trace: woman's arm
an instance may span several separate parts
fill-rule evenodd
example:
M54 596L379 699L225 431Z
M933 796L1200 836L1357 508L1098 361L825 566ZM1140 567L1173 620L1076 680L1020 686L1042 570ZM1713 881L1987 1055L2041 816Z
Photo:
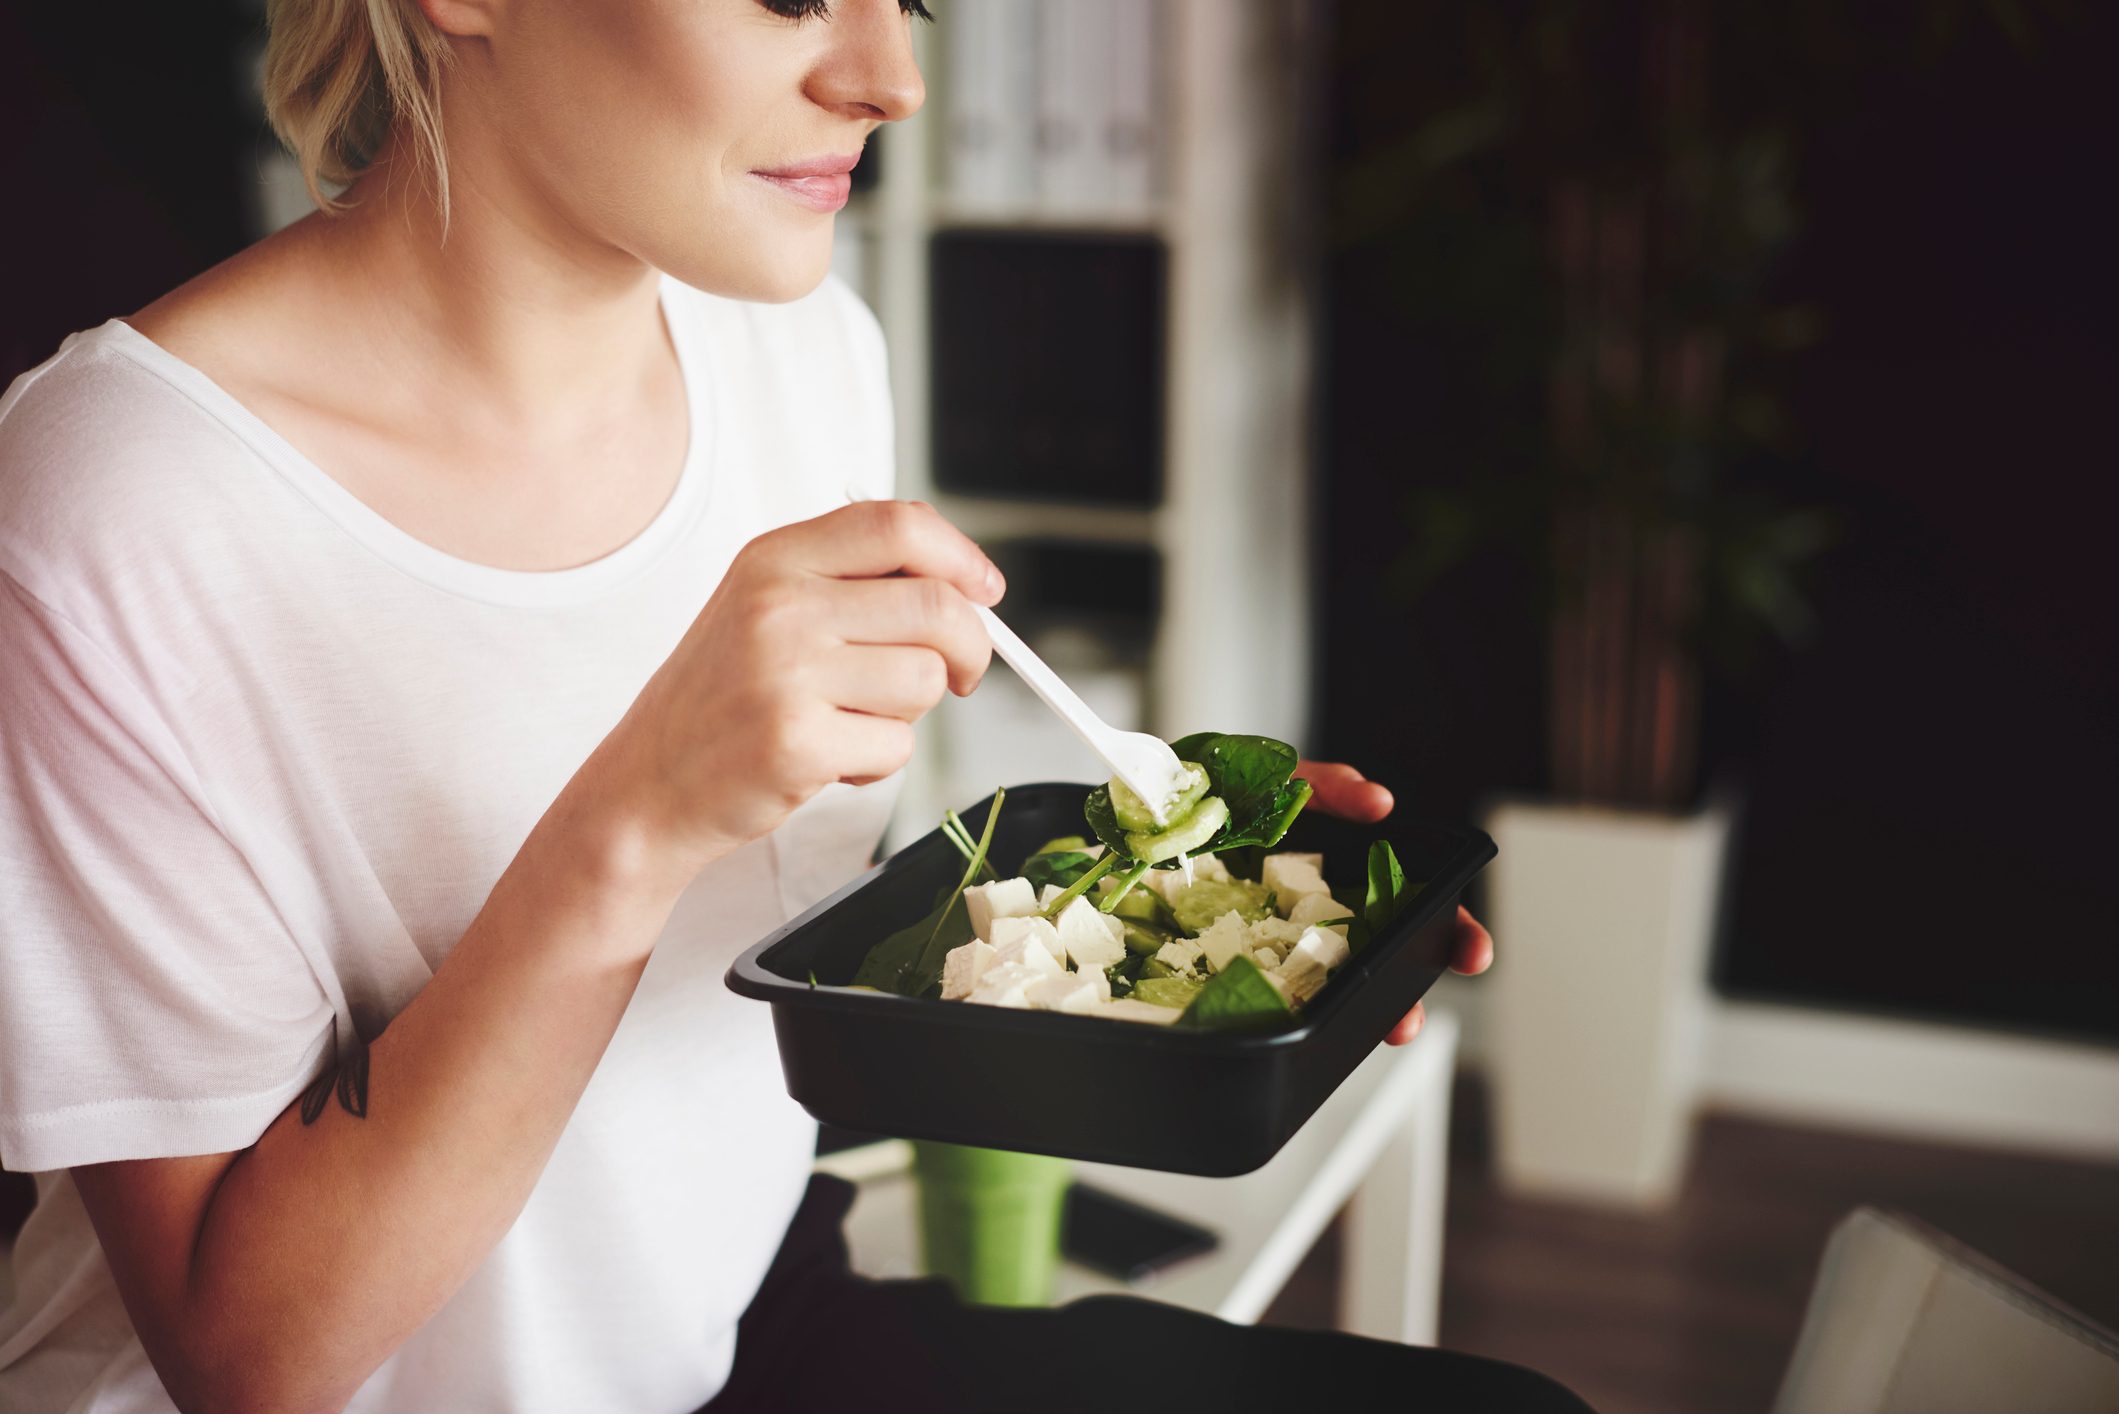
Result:
M978 550L927 508L882 502L848 509L753 541L669 660L540 820L436 976L371 1045L366 1118L332 1105L309 1127L290 1106L250 1148L235 1154L109 1163L76 1169L76 1181L144 1347L179 1406L220 1410L334 1410L463 1283L518 1215L616 1027L678 893L704 863L767 831L824 783L886 776L910 754L910 724L949 688L968 693L987 662L983 632L968 605L998 600L1001 581Z
M469 1276L519 1213L622 1014L676 891L647 848L627 848L619 822L594 819L594 804L565 800L536 827L445 964L372 1045L366 1119L332 1104L306 1129L290 1106L252 1148L233 1154L111 1163L76 1169L75 1177L142 1342L177 1403L186 1409L333 1410Z

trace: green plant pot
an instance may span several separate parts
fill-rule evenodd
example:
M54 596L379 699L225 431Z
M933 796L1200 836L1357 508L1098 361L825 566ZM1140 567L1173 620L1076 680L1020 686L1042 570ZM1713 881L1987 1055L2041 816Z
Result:
M915 1140L914 1169L919 1188L922 1247L927 1272L948 1279L965 1301L987 1305L1034 1306L1049 1304L1053 1294L1064 1198L1072 1176L1072 1160Z

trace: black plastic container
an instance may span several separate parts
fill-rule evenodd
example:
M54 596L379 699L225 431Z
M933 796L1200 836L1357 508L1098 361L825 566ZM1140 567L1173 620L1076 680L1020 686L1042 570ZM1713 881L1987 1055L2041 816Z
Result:
M1108 1019L840 990L876 941L929 912L938 893L962 876L963 858L938 830L909 846L745 952L727 973L731 990L771 1004L788 1093L821 1121L853 1129L1212 1176L1246 1173L1268 1161L1423 995L1445 966L1460 892L1496 852L1483 832L1396 821L1362 827L1305 812L1279 849L1324 851L1326 878L1336 885L1362 879L1368 842L1389 838L1410 881L1427 880L1422 892L1281 1030L1221 1034ZM1003 877L1045 839L1083 831L1084 784L1039 784L1008 789L990 854ZM982 828L990 800L964 814L975 835Z

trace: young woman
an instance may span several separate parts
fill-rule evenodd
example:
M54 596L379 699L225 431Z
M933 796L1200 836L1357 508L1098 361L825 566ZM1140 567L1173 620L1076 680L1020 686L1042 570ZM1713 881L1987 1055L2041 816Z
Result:
M859 1283L835 1242L844 1193L808 1185L813 1126L782 1092L767 1016L719 984L731 956L865 864L921 714L979 682L988 654L972 605L998 602L1004 585L981 551L925 506L891 502L891 416L878 326L827 269L834 211L868 135L921 106L904 0L273 0L266 86L274 123L312 175L351 182L343 199L123 319L74 336L0 401L0 918L0 1161L39 1175L39 1204L15 1251L14 1302L0 1317L0 1405L10 1410L661 1410L815 1407L853 1389L873 1407L1029 1408L1096 1381L1101 1403L1153 1394L1162 1372L1205 1367L1174 1389L1317 1390L1322 1372L1401 1383L1412 1407L1507 1389L1507 1408L1577 1407L1523 1371L1363 1341L1253 1333L1131 1302L1032 1314L965 1312L928 1283ZM1321 807L1376 819L1390 799L1344 766L1312 768ZM1489 940L1463 919L1459 967L1483 967ZM1108 1360L1131 1347L1140 1376L1111 1381Z

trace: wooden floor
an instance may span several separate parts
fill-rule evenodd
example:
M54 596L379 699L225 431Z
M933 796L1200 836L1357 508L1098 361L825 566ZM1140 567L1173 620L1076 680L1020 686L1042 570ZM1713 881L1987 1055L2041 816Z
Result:
M1467 1081L1456 1101L1440 1344L1528 1365L1562 1380L1606 1414L1751 1414L1768 1408L1793 1343L1827 1233L1844 1214L1862 1203L1899 1209L1951 1234L2106 1325L2119 1329L2119 1168L1786 1127L1720 1115L1704 1120L1686 1193L1672 1209L1654 1216L1617 1213L1504 1197L1491 1184L1481 1092ZM1309 1328L1330 1326L1339 1236L1335 1224L1265 1319Z

